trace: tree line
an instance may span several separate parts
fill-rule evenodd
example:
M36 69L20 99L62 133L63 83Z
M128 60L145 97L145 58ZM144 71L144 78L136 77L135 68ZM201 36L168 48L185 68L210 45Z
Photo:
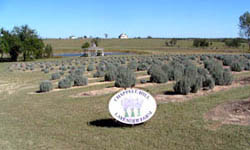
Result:
M23 56L22 57L24 61L37 59L42 58L48 58L53 56L53 51L52 46L48 44L46 46L35 30L30 28L29 27L28 25L24 25L20 27L16 26L10 31L6 30L2 28L0 30L0 48L1 58L3 59L4 54L10 57L11 61L18 61L19 57Z

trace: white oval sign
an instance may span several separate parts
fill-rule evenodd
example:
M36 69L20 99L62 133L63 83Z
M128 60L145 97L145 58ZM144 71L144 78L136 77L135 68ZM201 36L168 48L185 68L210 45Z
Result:
M109 103L109 110L112 116L113 117L120 122L133 125L134 124L139 124L147 121L151 118L152 118L156 111L157 105L155 100L152 95L145 91L138 89L126 89L128 90L123 90L115 94L111 99Z

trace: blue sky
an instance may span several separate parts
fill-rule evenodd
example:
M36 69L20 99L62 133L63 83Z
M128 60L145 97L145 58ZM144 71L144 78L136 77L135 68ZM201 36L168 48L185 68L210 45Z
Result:
M11 29L15 26L27 24L32 28L37 30L40 36L50 38L67 37L71 35L80 36L86 35L96 37L104 37L104 33L108 33L109 37L116 37L121 33L127 33L131 37L139 36L144 37L149 35L155 37L205 37L209 38L224 37L238 37L239 30L238 26L239 20L239 16L245 12L250 10L250 0L177 0L91 0L0 0L0 27L7 29Z

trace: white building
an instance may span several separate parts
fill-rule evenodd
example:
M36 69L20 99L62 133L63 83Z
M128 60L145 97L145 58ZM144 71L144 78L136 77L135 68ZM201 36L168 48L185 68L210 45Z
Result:
M119 35L119 39L128 39L128 35L124 34L126 33L121 33L123 34Z
M77 37L75 36L70 36L69 39L77 39Z

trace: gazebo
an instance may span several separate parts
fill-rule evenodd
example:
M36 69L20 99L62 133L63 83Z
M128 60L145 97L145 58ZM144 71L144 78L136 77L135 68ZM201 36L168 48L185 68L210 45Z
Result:
M88 48L85 48L83 54L83 56L89 56L87 57L92 56L104 56L104 48L97 47L95 43L92 43L92 46Z

